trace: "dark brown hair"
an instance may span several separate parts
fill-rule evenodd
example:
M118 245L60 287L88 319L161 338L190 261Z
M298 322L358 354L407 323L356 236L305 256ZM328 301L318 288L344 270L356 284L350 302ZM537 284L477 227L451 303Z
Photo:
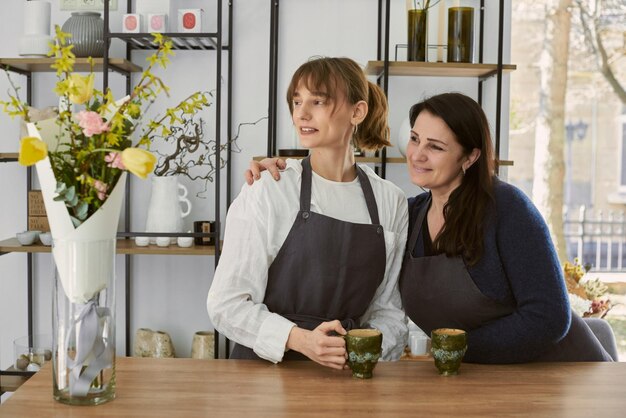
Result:
M417 117L424 110L442 119L454 134L457 141L463 148L465 155L469 155L475 147L482 153L464 174L461 185L453 191L444 207L443 213L445 224L433 243L436 250L444 252L449 256L462 255L468 265L474 265L480 260L484 251L483 239L484 220L490 205L494 202L493 186L496 164L488 122L483 110L478 103L469 97L459 93L443 93L429 98L412 106L410 110L410 122L412 127Z
M343 91L348 102L353 105L362 100L368 102L368 112L353 138L355 145L365 150L377 150L390 145L389 138L389 128L387 122L387 101L383 91L376 85L367 80L362 70L356 62L348 58L336 58L318 57L310 60L299 67L294 74L287 91L286 98L292 115L294 94L301 81L309 91L323 92L336 103L339 96Z

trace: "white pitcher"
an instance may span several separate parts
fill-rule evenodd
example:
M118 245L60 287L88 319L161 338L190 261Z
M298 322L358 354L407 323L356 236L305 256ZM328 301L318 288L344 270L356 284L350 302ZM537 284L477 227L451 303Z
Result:
M152 176L152 184L151 195L146 222L146 232L183 232L183 220L191 211L192 207L191 203L187 198L188 191L186 187L180 184L177 176ZM186 204L186 210L182 213L180 203ZM150 241L153 245L156 241L156 237L150 237ZM175 237L170 240L173 243L177 242Z

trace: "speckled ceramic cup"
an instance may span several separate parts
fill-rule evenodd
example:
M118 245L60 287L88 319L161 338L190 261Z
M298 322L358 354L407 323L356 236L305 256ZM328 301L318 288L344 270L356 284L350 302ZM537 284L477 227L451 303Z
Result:
M431 352L434 358L436 366L440 374L446 376L458 374L462 359L467 349L467 336L465 331L460 329L444 328L436 329L431 332Z
M372 377L372 372L382 352L382 343L383 335L378 329L354 329L349 331L344 337L346 342L346 350L348 354L348 364L352 371L352 376L358 378L367 379Z

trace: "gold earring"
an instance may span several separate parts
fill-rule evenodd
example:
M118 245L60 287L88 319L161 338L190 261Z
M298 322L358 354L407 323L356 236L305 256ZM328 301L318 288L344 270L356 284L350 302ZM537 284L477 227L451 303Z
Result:
M353 135L356 135L358 131L358 124L355 124L353 132Z

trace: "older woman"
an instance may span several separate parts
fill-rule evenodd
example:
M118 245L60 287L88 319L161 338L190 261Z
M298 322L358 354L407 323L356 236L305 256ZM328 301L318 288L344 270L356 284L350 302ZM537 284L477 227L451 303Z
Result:
M535 361L612 361L581 317L571 312L561 268L545 222L531 201L518 189L495 177L495 160L487 120L481 108L473 99L458 93L447 93L431 97L413 106L410 111L411 135L406 154L409 174L413 183L430 191L409 199L409 237L400 279L400 289L404 308L408 316L425 332L441 327L461 328L468 331L468 349L464 361L486 363L511 363ZM251 166L249 177L256 173L258 166Z
M411 136L407 149L407 162L412 183L430 190L409 200L410 234L400 280L403 303L408 316L426 332L439 327L456 327L468 330L468 351L464 360L487 363L508 363L538 360L551 361L594 361L611 359L581 318L571 313L561 268L545 222L531 201L518 189L494 177L495 160L487 120L480 106L469 97L454 92L435 96L413 106L410 112Z

